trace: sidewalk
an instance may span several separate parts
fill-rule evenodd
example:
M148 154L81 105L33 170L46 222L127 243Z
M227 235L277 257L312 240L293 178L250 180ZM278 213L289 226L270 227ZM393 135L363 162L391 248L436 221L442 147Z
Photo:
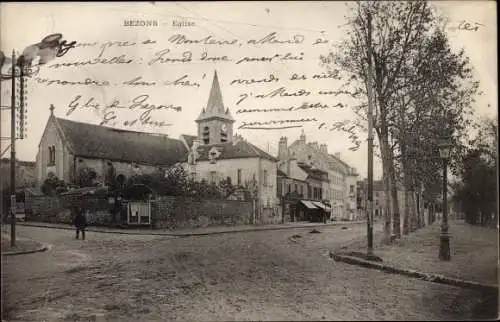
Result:
M129 228L121 229L117 228L97 227L91 226L86 229L90 232L109 233L121 234L142 235L156 235L180 237L196 236L200 236L218 234L255 231L276 230L303 228L318 228L332 226L339 226L365 223L365 221L351 221L353 222L342 221L334 222L320 223L298 222L282 224L254 225L224 226L214 226L194 228L181 228L173 230L162 229L134 228ZM61 224L38 222L17 222L16 225L72 230L75 228L67 224Z
M342 261L404 275L460 286L478 286L485 285L492 287L498 284L498 262L499 258L498 243L498 230L493 228L470 225L461 220L449 221L451 261L441 261L438 256L439 252L439 243L440 227L439 223L424 227L402 238L393 245L380 245L380 235L374 244L374 254L382 259L382 262L375 262L359 259L354 252L366 253L366 242L353 244L349 246L347 250L332 252L331 256L336 260ZM349 252L351 256L346 256Z
M10 235L2 231L1 236L1 255L4 256L27 254L44 251L48 249L48 245L45 245L35 241L29 239L17 238L15 247L11 247L10 240Z

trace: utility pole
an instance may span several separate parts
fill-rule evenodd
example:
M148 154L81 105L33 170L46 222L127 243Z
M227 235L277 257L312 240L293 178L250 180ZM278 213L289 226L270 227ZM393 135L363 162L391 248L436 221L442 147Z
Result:
M371 12L368 10L367 15L368 30L367 49L368 66L367 83L368 109L368 151L368 169L367 214L367 236L368 240L367 251L368 255L373 255L373 138L373 104L372 81L372 35Z
M15 147L16 135L15 131L16 127L16 109L15 102L16 104L15 95L16 95L15 88L15 81L16 83L15 74L15 53L13 49L12 56L12 77L11 82L12 86L11 93L11 147L10 145L11 153L10 165L11 175L11 247L15 247L16 243L16 182L15 178L16 162L16 154Z

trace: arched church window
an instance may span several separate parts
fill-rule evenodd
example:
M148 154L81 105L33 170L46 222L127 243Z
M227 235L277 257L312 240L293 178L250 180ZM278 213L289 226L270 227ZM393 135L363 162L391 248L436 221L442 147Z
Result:
M50 166L55 165L55 145L52 145L48 147L49 153L49 158L48 165Z
M204 144L209 144L209 137L210 131L208 126L205 126L203 129L203 131L202 135Z

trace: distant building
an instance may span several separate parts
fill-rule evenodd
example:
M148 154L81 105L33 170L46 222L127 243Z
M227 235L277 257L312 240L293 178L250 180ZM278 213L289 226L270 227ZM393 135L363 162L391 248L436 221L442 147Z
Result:
M374 180L373 185L373 213L375 217L383 217L386 210L386 195L384 187L382 180ZM362 181L358 181L357 184L358 195L357 200L357 208L364 213L366 211L367 197L367 186L369 180L365 179ZM399 210L402 217L404 209L404 202L405 196L404 187L398 183L397 188L398 199L399 205Z
M248 188L257 202L256 207L255 221L259 223L274 223L280 220L277 198L277 158L262 150L238 135L234 134L233 127L234 120L229 109L223 103L217 72L215 71L207 104L196 120L198 136L182 135L181 138L189 149L187 168L192 177L198 180L204 180L215 183L230 178L232 184L243 187Z
M186 159L188 151L183 141L169 138L163 135L154 135L140 132L128 131L107 127L72 121L55 117L51 105L51 113L40 142L36 159L36 176L40 185L47 177L51 173L68 183L77 183L79 172L82 168L87 167L92 169L97 173L96 181L105 182L110 170L114 170L114 175L124 181L135 174L150 173L163 169Z
M322 183L322 200L328 200L331 206L331 217L337 219L343 219L354 220L358 215L356 208L356 183L358 175L356 169L350 166L345 162L340 159L340 154L330 154L326 144L318 145L318 142L314 142L306 143L306 137L303 131L300 138L288 146L288 140L285 136L280 139L278 149L278 159L283 160L294 158L299 162L324 171L328 174L328 181Z
M328 186L328 173L303 163L298 163L294 157L287 160L280 160L278 167L278 200L282 211L283 221L312 220L313 216L321 215L325 212L329 219L331 210L328 200L325 203L323 188Z
M16 165L15 176L17 200L20 203L24 201L21 195L25 195L21 191L27 188L35 186L37 182L35 171L35 162L24 161L16 160ZM4 216L9 214L10 197L11 175L10 159L6 158L2 158L0 161L0 213Z
M24 161L16 160L16 188L30 187L36 184L37 180L35 170L36 162ZM11 176L10 169L10 159L6 158L2 158L0 165L0 187L10 187L10 180Z

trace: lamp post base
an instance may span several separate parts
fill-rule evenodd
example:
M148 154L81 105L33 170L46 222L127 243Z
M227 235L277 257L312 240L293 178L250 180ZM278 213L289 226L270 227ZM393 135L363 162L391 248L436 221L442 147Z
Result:
M447 233L441 233L440 237L440 241L439 258L441 260L447 261L451 260L450 247L450 235Z

